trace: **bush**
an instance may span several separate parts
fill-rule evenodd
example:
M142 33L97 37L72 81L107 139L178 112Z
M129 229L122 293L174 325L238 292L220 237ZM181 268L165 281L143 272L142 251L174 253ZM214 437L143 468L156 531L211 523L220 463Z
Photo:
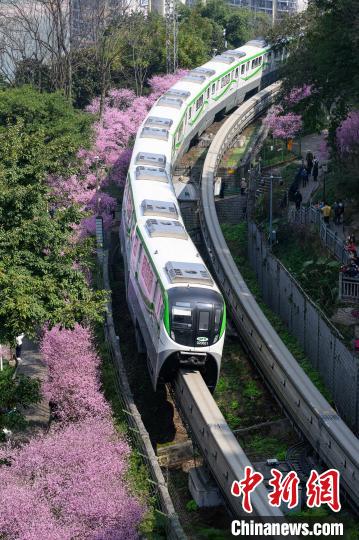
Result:
M100 385L98 368L101 360L95 351L92 332L88 329L76 324L74 330L61 330L57 327L45 331L41 344L42 357L48 366L49 372L48 380L44 385L44 392L47 399L53 404L56 415L61 422L80 421L90 417L107 418L110 414L110 408L103 395L100 391Z
M129 455L129 446L115 435L110 420L92 419L69 426L61 430L53 430L42 438L34 439L28 444L21 448L12 449L11 454L6 450L0 450L0 463L9 463L0 465L0 537L9 540L36 540L40 539L61 540L77 539L116 540L130 539L138 537L136 529L144 513L144 509L130 493L124 477L127 470L127 462Z

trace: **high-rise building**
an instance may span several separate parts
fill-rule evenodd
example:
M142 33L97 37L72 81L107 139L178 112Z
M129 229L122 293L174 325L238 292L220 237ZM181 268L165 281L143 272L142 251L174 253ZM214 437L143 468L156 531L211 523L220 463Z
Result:
M240 7L246 7L254 11L267 13L267 14L272 16L273 10L273 0L229 0L229 4L233 6ZM290 13L294 13L302 11L307 8L307 0L277 0L277 13L279 17L282 14Z
M71 7L71 20L72 38L74 44L87 44L96 40L96 34L101 26L108 17L117 17L126 12L137 11L148 12L151 0L72 0L68 3Z

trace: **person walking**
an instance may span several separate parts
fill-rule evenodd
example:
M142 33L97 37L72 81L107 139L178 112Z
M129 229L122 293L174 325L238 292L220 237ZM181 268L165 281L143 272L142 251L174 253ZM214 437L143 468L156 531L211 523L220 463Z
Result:
M304 167L302 167L301 174L302 183L303 187L305 187L308 181L308 172L306 168Z
M15 340L16 342L16 348L15 350L16 360L18 364L21 363L21 358L23 339L25 334L23 333L22 333L18 335Z
M309 180L312 172L313 164L313 154L310 152L308 152L306 158L306 164L307 162L306 168L308 176L308 180Z
M335 201L332 207L334 216L333 221L335 225L339 225L340 219L340 209L337 201Z
M341 199L339 199L338 203L339 217L338 221L338 225L342 222L343 224L344 220L344 205Z
M314 157L312 173L313 177L313 181L316 182L318 179L319 168L319 164L317 159L318 158Z
M329 220L331 213L331 208L325 201L323 208L321 209L323 216L324 221L328 226L329 224Z
M244 195L245 195L247 188L247 183L245 179L246 178L242 178L240 185L240 189L242 197Z
M294 196L294 200L296 208L296 210L300 210L301 205L302 201L302 195L299 190L297 190Z

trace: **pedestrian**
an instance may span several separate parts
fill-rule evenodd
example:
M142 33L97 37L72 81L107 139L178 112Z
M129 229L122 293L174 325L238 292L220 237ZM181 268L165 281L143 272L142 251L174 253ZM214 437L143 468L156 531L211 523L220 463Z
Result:
M339 220L338 224L340 224L340 222L344 222L344 205L341 199L340 198L338 202L339 212Z
M332 208L333 210L334 216L333 220L335 225L339 225L340 221L340 209L339 205L337 201L335 201Z
M306 168L304 167L302 167L301 174L302 183L303 187L305 187L307 183L308 179L308 173Z
M324 222L328 225L329 225L329 220L331 213L331 208L325 201L324 205L321 210L323 215Z
M222 178L221 184L219 196L219 198L223 199L224 197L225 188L226 186L225 187L225 182Z
M241 194L242 196L245 195L247 188L247 183L245 179L246 178L242 178L240 185Z
M308 152L306 156L306 164L307 162L306 168L308 175L308 180L312 172L313 164L313 154L310 152Z
M302 196L299 190L297 190L294 196L294 203L295 201L296 210L300 210L301 205L302 201Z
M319 165L318 161L316 157L314 157L312 173L313 177L313 181L317 182L319 170Z
M25 334L23 332L16 337L16 348L15 352L16 358L17 363L20 363L21 361L22 346L23 340Z

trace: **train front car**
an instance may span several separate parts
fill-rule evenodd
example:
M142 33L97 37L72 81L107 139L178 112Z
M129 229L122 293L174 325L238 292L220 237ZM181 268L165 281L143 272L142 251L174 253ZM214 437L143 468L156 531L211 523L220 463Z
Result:
M163 351L159 354L160 380L171 380L177 370L186 367L193 368L200 371L209 389L213 392L218 379L221 362L226 322L226 311L223 297L215 287L202 287L198 284L204 280L213 281L203 264L196 264L184 265L169 263L170 279L178 279L179 274L191 273L192 277L187 277L187 285L171 287L168 291L168 310L167 317L164 322Z

